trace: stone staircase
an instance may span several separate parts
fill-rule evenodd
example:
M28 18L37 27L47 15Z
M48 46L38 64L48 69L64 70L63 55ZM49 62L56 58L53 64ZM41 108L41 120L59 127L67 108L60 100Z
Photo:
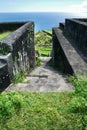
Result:
M7 92L10 91L20 91L35 92L60 92L71 91L73 90L73 86L72 85L68 83L66 78L61 72L57 71L49 65L49 60L50 62L51 57L42 57L41 60L42 63L41 66L36 68L28 75L23 83L19 83L14 85L15 84L12 84L4 90Z

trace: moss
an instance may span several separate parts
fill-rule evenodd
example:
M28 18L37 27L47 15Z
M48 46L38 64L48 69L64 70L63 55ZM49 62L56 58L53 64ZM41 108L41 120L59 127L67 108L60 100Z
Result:
M11 32L12 31L5 31L7 32L0 33L0 40L8 36Z

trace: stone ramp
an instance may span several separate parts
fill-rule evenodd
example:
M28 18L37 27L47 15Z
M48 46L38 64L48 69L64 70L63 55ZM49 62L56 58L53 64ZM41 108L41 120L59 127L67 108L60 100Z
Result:
M73 86L67 82L66 77L65 79L64 75L61 75L63 74L55 70L51 67L49 65L47 62L51 59L49 57L45 58L47 57L44 58L41 58L42 62L42 65L40 67L36 68L31 72L29 76L27 76L24 83L20 83L15 85L11 85L4 91L21 91L36 92L60 92L71 91L73 90Z

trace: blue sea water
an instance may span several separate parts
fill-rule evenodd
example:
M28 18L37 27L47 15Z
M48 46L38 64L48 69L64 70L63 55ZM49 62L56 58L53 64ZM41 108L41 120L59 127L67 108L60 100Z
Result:
M53 12L29 12L27 13L0 13L0 22L5 22L20 21L34 21L35 25L35 32L40 31L38 30L52 29L52 27L56 27L59 26L60 21L61 22L64 22L65 20L65 18L76 18L81 17L79 18L84 17L86 17L82 14L65 13Z

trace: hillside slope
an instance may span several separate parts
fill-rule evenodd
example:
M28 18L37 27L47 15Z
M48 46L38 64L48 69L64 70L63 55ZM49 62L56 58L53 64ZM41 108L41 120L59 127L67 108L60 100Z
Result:
M35 47L37 51L38 51L40 55L47 56L49 56L51 54L52 46L52 36L51 36L47 34L45 33L47 32L41 31L40 31L36 33L35 36ZM53 33L51 31L47 31L50 32L51 35Z

